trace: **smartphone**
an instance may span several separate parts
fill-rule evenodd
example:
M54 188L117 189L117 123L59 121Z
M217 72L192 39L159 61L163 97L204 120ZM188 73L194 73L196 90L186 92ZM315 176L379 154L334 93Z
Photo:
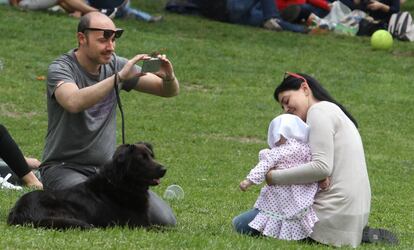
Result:
M141 71L144 73L147 72L151 72L151 73L159 71L161 67L161 60L158 58L151 58L149 59L144 61L142 67Z

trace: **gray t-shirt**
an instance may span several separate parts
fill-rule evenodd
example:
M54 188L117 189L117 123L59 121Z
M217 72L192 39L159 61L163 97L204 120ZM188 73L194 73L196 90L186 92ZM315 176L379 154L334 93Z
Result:
M89 165L98 166L108 161L112 156L116 146L116 110L117 104L115 90L111 92L102 101L87 109L78 113L71 113L65 110L57 101L54 95L57 84L63 81L64 83L76 83L80 89L93 85L113 75L115 66L119 72L128 60L114 55L110 63L101 66L99 76L88 73L78 62L75 55L75 50L71 50L53 62L48 68L47 88L48 127L43 155L43 165L58 162L65 162L82 165ZM122 89L129 91L137 85L138 77L122 83ZM136 70L140 71L138 65Z

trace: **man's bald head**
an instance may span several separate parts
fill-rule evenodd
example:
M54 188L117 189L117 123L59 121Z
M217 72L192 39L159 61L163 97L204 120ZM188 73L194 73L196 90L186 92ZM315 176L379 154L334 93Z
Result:
M82 32L86 29L91 27L94 26L94 28L108 28L113 29L116 27L115 26L111 19L107 16L97 11L95 12L90 12L82 16L80 19L77 30L78 32ZM95 25L99 26L95 27Z

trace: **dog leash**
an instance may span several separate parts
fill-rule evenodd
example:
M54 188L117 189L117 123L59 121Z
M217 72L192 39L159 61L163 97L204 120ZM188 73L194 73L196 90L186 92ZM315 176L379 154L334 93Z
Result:
M125 144L125 136L124 119L124 115L123 110L119 93L118 84L118 78L119 76L117 71L115 74L114 86L117 100L117 101L121 115L121 124L122 140L122 144Z
M118 79L119 77L117 69L117 59L115 53L114 56L114 67L113 71L115 72L114 87L116 95L117 103L118 104L121 115L121 126L122 140L122 144L125 144L125 130L124 119L124 115L121 101L119 93L118 84Z

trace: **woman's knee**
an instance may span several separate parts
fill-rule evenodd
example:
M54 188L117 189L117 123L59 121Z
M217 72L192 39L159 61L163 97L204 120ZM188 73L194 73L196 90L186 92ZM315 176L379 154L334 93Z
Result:
M241 234L244 234L246 232L246 228L249 227L247 222L243 219L242 215L240 215L235 217L234 217L232 221L233 229L237 232Z
M237 216L233 218L232 223L233 228L236 232L241 233L240 227L240 223L241 224L238 216Z
M241 234L258 235L260 235L260 232L250 227L249 224L256 216L258 214L258 210L257 209L253 209L246 212L235 217L232 221L233 227L235 231Z

